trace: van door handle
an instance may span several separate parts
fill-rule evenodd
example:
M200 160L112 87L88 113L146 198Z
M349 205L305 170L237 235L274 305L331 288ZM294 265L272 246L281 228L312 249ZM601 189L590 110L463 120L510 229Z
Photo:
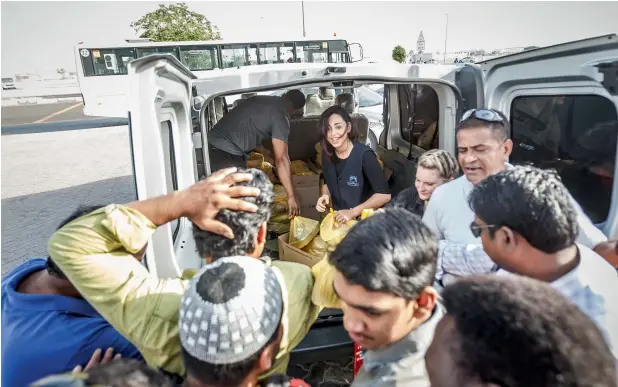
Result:
M529 151L533 151L535 148L533 146L522 143L519 143L519 146L524 149Z

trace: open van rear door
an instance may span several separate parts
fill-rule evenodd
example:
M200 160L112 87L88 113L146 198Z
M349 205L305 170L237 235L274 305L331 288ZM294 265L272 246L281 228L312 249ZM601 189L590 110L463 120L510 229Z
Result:
M500 110L507 115L511 123L511 137L515 145L511 159L514 164L531 163L543 168L554 168L558 170L565 184L588 215L606 235L612 239L618 238L618 171L616 162L618 125L618 36L614 34L527 51L478 63L483 73L486 107Z
M131 145L137 196L139 200L161 196L188 187L197 181L197 169L193 155L195 149L191 120L192 82L197 77L172 55L152 55L129 62L129 122ZM194 262L196 254L189 221L183 218L156 229L146 252L146 264L150 272L161 277L179 276L184 268L200 266ZM165 254L166 258L156 259L156 255ZM194 254L181 254L190 249ZM197 143L201 143L201 139L195 139Z

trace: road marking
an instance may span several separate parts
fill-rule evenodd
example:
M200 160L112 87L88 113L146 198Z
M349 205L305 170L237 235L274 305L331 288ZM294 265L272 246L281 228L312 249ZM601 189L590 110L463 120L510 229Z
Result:
M38 120L32 123L40 123L44 122L49 119L61 114L65 113L79 106L83 105L81 102L76 104L56 112L49 115Z

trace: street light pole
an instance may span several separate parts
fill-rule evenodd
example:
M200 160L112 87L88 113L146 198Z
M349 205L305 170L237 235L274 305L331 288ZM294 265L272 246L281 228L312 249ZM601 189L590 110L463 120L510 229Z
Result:
M448 14L444 14L446 15L446 22L445 33L444 50L444 63L446 63L446 52L447 46L448 28Z
M304 1L301 1L302 12L302 16L303 32L303 37L306 37L305 22L304 5Z

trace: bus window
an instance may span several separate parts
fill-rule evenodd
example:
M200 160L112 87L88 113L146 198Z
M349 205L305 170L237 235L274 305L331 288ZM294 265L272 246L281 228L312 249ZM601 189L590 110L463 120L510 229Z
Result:
M178 58L178 54L176 48L177 47L145 47L143 48L137 48L137 58L139 58L158 53L161 54L171 54Z
M293 62L293 43L265 43L259 45L260 63L261 64L286 63Z
M317 41L315 42L297 42L296 45L297 62L304 63L328 63L328 42Z
M180 61L192 71L211 70L219 67L216 46L180 46Z
M90 57L92 60L94 75L123 75L128 74L127 63L135 58L135 53L133 48L120 48L118 49L92 49ZM86 60L89 58L83 58Z
M258 64L257 55L257 45L221 45L222 61L222 67L225 68L235 67L249 65L254 65Z

